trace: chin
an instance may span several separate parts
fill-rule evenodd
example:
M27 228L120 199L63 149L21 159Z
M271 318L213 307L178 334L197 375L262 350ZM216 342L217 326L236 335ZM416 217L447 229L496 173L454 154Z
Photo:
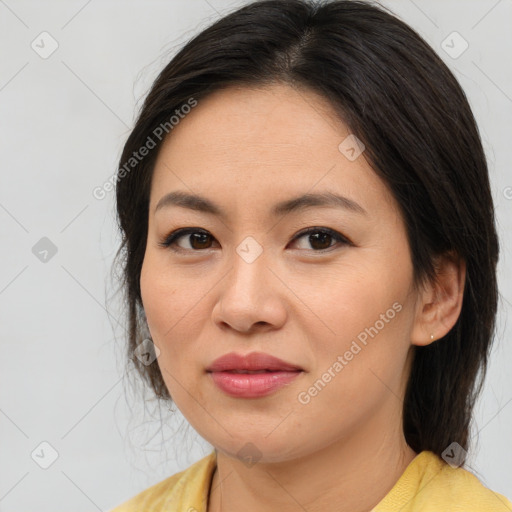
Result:
M263 433L252 436L245 431L238 436L235 436L215 442L209 441L217 450L232 458L235 458L243 462L249 467L256 463L276 463L288 461L294 459L302 455L303 447L291 445L289 436L276 437L271 440L269 434L272 430L267 430Z

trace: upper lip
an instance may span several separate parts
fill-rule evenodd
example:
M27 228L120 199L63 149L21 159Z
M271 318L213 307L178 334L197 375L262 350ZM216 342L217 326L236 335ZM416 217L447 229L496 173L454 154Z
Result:
M224 355L214 360L212 364L206 368L208 372L215 372L237 370L257 371L255 370L292 371L303 370L298 366L265 353L253 352L246 355L241 355L233 352Z

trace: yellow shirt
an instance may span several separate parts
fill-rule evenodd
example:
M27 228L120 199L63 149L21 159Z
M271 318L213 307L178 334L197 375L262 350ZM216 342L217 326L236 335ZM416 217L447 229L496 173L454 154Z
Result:
M463 468L453 468L433 452L423 451L412 460L391 490L371 512L512 512L512 502L503 496L484 487L477 477ZM143 491L110 512L207 512L208 495L214 471L216 467L216 450L184 470Z

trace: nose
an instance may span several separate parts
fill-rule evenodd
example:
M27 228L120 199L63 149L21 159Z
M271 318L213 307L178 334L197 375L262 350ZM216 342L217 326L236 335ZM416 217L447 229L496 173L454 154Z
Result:
M245 333L258 332L280 328L286 321L287 311L285 305L285 293L286 289L267 260L264 252L251 263L235 252L233 259L233 266L220 284L221 290L212 313L214 322L222 329L231 328L237 331Z

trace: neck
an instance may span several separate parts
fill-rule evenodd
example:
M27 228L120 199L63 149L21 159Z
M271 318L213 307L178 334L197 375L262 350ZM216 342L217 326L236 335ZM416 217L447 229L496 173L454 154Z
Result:
M278 509L282 512L295 512L301 508L310 512L319 512L335 508L339 512L368 512L385 497L417 454L407 445L402 432L384 432L380 421L358 429L350 438L346 437L304 456L275 463L258 463L249 467L242 462L217 449L217 466L212 482L207 512L229 512L235 510L250 512L274 511Z

